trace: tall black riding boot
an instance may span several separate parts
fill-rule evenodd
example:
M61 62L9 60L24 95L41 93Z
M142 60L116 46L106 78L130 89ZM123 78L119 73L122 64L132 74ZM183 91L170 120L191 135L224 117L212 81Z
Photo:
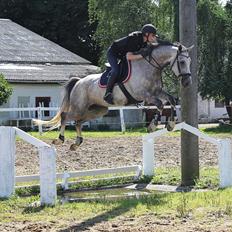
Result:
M104 100L109 104L113 104L112 105L114 104L113 99L113 95L112 93L115 82L116 81L116 77L114 76L110 76L108 80L107 85L106 92L104 96Z

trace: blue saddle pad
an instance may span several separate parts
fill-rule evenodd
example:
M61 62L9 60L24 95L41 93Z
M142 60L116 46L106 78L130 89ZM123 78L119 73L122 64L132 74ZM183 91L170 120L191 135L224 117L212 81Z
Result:
M121 82L125 83L126 82L130 79L131 71L131 62L126 60L124 60L121 62L119 64L119 73L120 73L118 77L117 78L116 83ZM107 67L105 71L102 74L99 81L99 87L104 88L106 88L107 82L111 71L111 67Z

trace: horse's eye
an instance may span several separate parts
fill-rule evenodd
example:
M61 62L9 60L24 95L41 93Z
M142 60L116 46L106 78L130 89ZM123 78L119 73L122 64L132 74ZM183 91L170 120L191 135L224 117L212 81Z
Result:
M180 60L180 65L184 65L185 63L186 62L182 60L181 62Z

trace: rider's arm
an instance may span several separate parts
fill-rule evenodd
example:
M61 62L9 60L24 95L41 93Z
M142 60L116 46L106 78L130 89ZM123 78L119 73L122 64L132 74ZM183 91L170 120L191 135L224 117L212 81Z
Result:
M138 60L143 58L143 56L139 54L135 54L137 55L133 54L133 52L127 52L126 56L127 60Z

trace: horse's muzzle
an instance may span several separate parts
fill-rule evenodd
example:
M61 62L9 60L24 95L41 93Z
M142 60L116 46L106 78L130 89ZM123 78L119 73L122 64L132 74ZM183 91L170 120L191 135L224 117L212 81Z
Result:
M186 73L188 74L182 74L181 77L181 82L182 86L186 88L187 87L191 85L192 83L192 78L190 73Z

